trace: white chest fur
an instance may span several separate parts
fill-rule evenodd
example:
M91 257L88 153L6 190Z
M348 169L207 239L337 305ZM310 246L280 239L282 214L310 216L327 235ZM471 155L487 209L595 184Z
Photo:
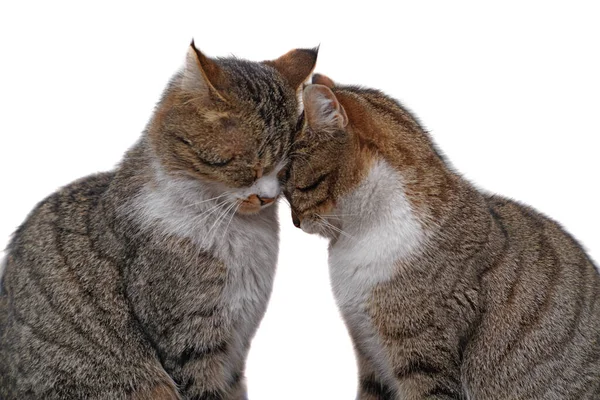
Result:
M224 262L229 271L228 286L240 286L241 293L237 293L228 300L233 311L239 309L243 298L257 296L256 290L269 290L273 275L278 253L278 234L277 209L276 204L263 210L257 215L240 215L235 212L239 192L247 191L247 188L225 191L221 188L188 178L168 176L159 167L155 166L156 175L154 181L146 185L137 197L123 207L124 212L134 213L141 222L142 226L164 235L189 239L194 243L199 251L205 251ZM280 190L275 187L270 195L275 198ZM244 273L254 274L252 279L245 281ZM237 285L236 279L244 279L244 284Z
M157 168L156 179L145 187L137 197L123 207L123 212L134 213L144 227L155 231L159 234L191 240L196 246L198 251L205 251L223 262L227 268L227 276L226 285L222 293L221 300L224 312L228 312L234 328L234 339L237 345L232 346L233 353L231 362L237 363L243 358L244 352L265 311L272 288L278 253L278 237L277 206L273 205L263 210L258 215L241 215L235 213L235 193L226 192L188 178L178 178L167 176Z
M398 261L407 259L417 252L424 240L425 234L406 197L399 173L383 160L378 160L373 165L367 176L354 191L339 201L337 209L333 213L341 217L341 227L346 234L341 236L329 250L330 276L334 294L341 311L354 333L359 345L377 365L380 372L385 374L389 369L385 362L385 358L366 308L368 299L375 285L388 280L398 272Z

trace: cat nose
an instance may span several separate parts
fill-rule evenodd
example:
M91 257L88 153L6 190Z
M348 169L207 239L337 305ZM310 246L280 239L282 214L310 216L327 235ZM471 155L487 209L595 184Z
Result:
M301 222L296 213L292 211L292 220L295 227L300 228L301 224Z

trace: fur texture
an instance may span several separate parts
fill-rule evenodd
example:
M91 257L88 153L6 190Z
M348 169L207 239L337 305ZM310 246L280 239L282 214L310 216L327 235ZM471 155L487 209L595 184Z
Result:
M600 397L600 276L581 246L555 222L528 207L500 197L483 194L449 168L417 121L399 104L378 91L353 87L335 87L330 79L316 74L304 93L306 123L295 144L285 192L291 205L294 224L310 233L318 233L330 239L329 262L333 291L355 346L360 375L359 400L388 399L596 399Z
M280 190L277 175L284 167L298 121L297 89L312 71L316 58L316 50L294 50L274 61L258 63L235 59L209 59L191 44L184 68L170 82L141 140L127 153L117 170L85 178L68 185L41 202L18 229L10 243L0 293L0 399L245 399L244 366L251 340L264 313L271 291L278 250L278 227L275 202Z

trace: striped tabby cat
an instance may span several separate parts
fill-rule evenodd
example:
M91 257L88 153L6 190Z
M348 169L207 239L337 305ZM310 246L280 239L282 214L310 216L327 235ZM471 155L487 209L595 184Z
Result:
M173 77L140 141L128 152L116 170L87 177L66 186L40 203L16 232L8 248L0 298L0 399L245 399L244 366L250 343L265 310L271 291L278 250L278 228L275 203L280 191L277 175L284 167L298 119L297 89L310 74L316 61L316 50L294 50L276 60L258 63L232 58L213 60L205 56L191 44L184 69Z
M353 87L334 87L331 79L316 75L303 92L306 125L295 141L285 192L291 204L294 224L307 232L330 237L329 264L333 290L355 346L359 367L359 400L392 399L474 399L480 400L539 399L600 399L600 275L579 244L554 221L515 201L482 193L449 168L415 118L393 100L378 91Z

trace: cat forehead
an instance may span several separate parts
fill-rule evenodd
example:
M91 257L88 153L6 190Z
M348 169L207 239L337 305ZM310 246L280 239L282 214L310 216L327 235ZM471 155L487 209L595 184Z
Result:
M289 113L296 107L297 103L296 95L294 91L286 82L275 69L265 64L235 59L221 59L219 63L226 73L230 82L227 91L232 93L239 99L253 103L253 105L262 115L277 114Z

